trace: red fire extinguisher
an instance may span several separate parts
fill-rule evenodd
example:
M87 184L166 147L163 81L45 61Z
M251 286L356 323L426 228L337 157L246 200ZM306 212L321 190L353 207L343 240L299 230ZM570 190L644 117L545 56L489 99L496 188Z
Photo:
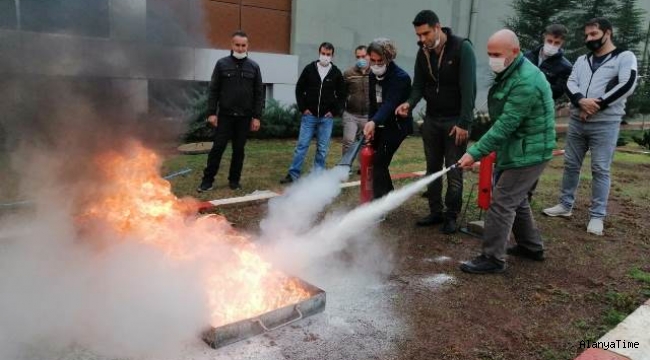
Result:
M481 159L479 169L479 182L478 186L479 188L478 197L477 201L479 208L486 210L488 209L491 202L491 198L493 174L493 166L496 160L496 154L497 153L493 152Z
M372 174L373 168L373 163L375 152L369 140L364 146L360 153L360 170L361 174L360 187L360 203L366 203L372 201L373 197L373 178Z

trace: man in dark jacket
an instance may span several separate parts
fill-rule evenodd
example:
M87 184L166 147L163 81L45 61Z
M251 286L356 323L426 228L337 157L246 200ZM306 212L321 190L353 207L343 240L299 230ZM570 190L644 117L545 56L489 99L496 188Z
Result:
M369 119L364 128L364 134L367 139L371 139L375 153L373 160L373 197L377 199L385 195L394 189L389 171L389 166L395 153L407 135L413 133L412 117L403 118L396 116L395 111L398 106L407 99L410 93L411 81L409 75L394 62L397 52L393 42L388 39L380 38L373 41L368 47L368 53L370 58L371 72L369 79L370 100L369 109Z
M567 32L567 28L560 24L553 24L546 27L544 34L544 43L525 53L525 57L532 63L538 67L544 74L551 87L554 100L560 99L565 92L567 82L572 70L572 64L564 57L563 46Z
M215 127L213 145L209 154L201 185L197 188L198 192L208 191L212 189L214 179L219 169L221 158L229 140L232 140L232 147L233 151L228 180L230 188L234 190L240 188L240 180L245 155L244 150L249 130L258 131L260 127L260 120L264 99L261 72L258 64L248 57L248 38L245 32L239 31L233 34L231 42L231 55L218 60L214 69L209 87L208 110L207 124Z
M427 101L425 118L421 130L427 164L426 169L428 175L442 169L443 165L449 166L457 162L466 150L469 130L474 118L474 108L476 93L476 59L471 43L467 40L452 34L451 29L442 27L436 14L429 10L423 10L415 17L413 24L422 48L417 52L412 90L409 100L397 108L397 115L406 116L423 97ZM461 209L463 187L462 170L452 170L447 173L447 189L443 208L442 195L442 180L436 180L429 187L427 192L429 200L429 215L418 221L417 226L429 226L442 223L441 231L447 235L456 232L456 219Z
M517 36L511 30L500 30L488 40L487 49L490 67L496 76L488 95L488 105L490 118L494 119L494 124L486 134L463 155L459 162L459 168L469 168L477 160L496 150L496 165L497 177L492 196L492 201L486 214L482 254L474 259L461 265L461 271L472 273L493 273L505 271L506 254L540 261L544 259L543 241L535 225L527 194L537 181L551 157L555 144L554 104L550 87L542 72L521 55ZM517 245L506 249L507 242L512 231Z
M325 42L319 46L319 59L307 65L300 76L296 86L296 95L297 105L302 114L301 125L292 163L287 174L279 183L285 184L293 182L300 177L303 163L312 138L316 135L317 141L317 148L313 170L318 171L325 169L325 163L329 148L333 124L333 118L342 114L345 101L345 83L341 72L332 62L334 47L331 43Z

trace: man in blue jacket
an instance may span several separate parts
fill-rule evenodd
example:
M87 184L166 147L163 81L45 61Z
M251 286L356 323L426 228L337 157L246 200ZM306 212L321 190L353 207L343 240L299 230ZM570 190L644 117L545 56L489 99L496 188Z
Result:
M605 216L610 187L610 168L617 141L622 118L625 114L626 99L632 94L636 84L637 74L637 60L632 52L616 48L612 41L613 31L611 23L606 18L596 18L587 22L584 27L585 35L585 45L591 52L580 57L575 63L567 84L568 94L571 101L571 116L566 140L564 168L559 204L543 210L544 214L553 217L571 217L575 199L575 195L579 181L580 170L587 151L591 151L592 191L590 212L590 220L587 227L587 232L596 235L603 235L603 220Z

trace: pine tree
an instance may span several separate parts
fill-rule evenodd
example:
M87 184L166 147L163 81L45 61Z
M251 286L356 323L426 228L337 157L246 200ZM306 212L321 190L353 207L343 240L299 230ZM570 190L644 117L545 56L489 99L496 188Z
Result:
M565 12L574 6L575 0L514 0L511 6L516 14L505 21L505 26L513 31L518 35L522 49L528 50L539 44L543 33L546 26L557 22L562 23L565 18L564 16Z
M617 15L611 20L615 29L614 42L618 48L634 51L640 58L641 53L637 52L639 44L645 40L646 33L643 25L644 19L645 11L637 7L636 0L619 0L620 4L617 8Z
M573 62L581 55L587 52L584 46L584 24L591 19L598 17L605 17L611 21L615 15L618 8L618 0L584 0L574 3L573 9L569 12L568 23L565 25L570 29L568 38L565 44L565 54L569 60Z

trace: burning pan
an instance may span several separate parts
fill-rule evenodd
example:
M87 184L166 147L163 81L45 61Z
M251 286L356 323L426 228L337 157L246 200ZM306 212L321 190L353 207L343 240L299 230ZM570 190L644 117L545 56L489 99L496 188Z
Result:
M260 315L256 317L242 320L221 326L212 328L203 333L203 340L209 345L215 349L261 334L267 332L272 331L323 311L326 304L326 293L322 290L306 282L299 279L294 279L301 285L303 289L309 292L311 296L297 303L285 306Z

